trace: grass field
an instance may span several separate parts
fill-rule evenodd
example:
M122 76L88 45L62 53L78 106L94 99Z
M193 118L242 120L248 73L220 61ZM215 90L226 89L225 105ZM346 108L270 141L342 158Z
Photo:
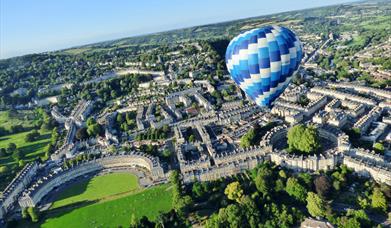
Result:
M12 113L5 111L0 111L0 127L2 127L8 130L9 130L12 125L23 125L26 127L31 127L33 126L35 117L33 112L31 111L18 111L17 113L13 112Z
M172 207L172 191L169 184L156 186L138 193L129 195L113 200L100 202L75 209L56 209L49 211L39 226L46 228L91 227L127 227L129 226L132 214L139 218L145 215L150 219L155 219L160 212L168 212Z
M88 181L84 181L70 186L67 189L60 193L56 200L52 205L51 209L60 207L79 202L97 200L106 197L121 193L134 191L140 189L137 178L136 176L130 173L113 173L104 175L100 176L97 176Z
M38 124L39 118L34 111L0 111L0 128L4 129L8 132L11 128L11 126L20 125L26 130L18 133L8 134L3 132L3 134L0 138L0 148L7 148L9 143L15 143L23 158L22 159L27 162L30 161L35 160L36 158L44 156L46 147L51 141L51 132L49 131L39 132L42 134L37 141L31 142L25 142L25 136ZM2 191L11 180L22 167L19 167L19 164L13 159L11 155L0 157L0 166L8 166L9 171L0 175L0 191Z
M20 125L28 129L22 132L6 135L0 137L0 148L6 148L9 143L15 143L20 152L24 156L23 160L30 161L40 156L43 156L45 147L50 143L51 131L40 132L41 134L40 138L36 141L32 142L25 142L25 137L32 129L38 120L36 114L32 111L15 111L11 112L7 111L0 111L0 127L9 130L12 125ZM16 163L11 156L0 157L0 166L6 165L9 166L15 165Z
M0 148L6 148L9 143L15 143L17 147L24 156L24 160L28 161L33 160L38 156L44 155L44 149L50 142L51 135L50 131L42 133L40 138L36 141L32 142L25 142L25 136L31 131L27 131L19 133L4 136L0 137ZM0 158L0 166L5 165L11 165L15 163L11 156L8 156Z

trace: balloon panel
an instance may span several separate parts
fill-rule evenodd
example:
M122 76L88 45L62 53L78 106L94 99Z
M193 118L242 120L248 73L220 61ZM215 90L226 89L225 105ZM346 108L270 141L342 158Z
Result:
M268 26L247 31L241 34L232 39L227 48L226 55L226 60L227 68L236 84L253 100L260 106L270 106L275 99L285 90L291 80L291 76L298 67L302 57L302 46L299 40L294 33L285 27L275 26Z

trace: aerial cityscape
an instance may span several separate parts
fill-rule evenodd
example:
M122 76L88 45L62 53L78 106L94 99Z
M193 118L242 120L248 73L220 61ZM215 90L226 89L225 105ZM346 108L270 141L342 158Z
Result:
M63 49L0 59L0 227L264 227L391 227L391 0L368 0L285 12L234 20L106 41Z

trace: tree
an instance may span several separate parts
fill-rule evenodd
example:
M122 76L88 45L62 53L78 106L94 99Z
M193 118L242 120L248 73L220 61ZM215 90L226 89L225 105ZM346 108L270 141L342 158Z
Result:
M108 152L111 154L113 154L117 152L117 149L115 145L111 145L108 149Z
M210 188L208 182L203 182L195 181L192 188L192 191L194 198L200 198L205 196L209 196L206 194L209 192Z
M18 163L19 168L20 167L24 167L26 163L24 160L19 160Z
M171 155L171 151L170 150L166 148L166 149L163 150L162 154L165 158L169 158Z
M305 125L299 124L289 129L288 134L288 140L289 150L292 152L296 152L308 154L314 152L316 152L320 147L319 138L317 130L315 126L310 125L306 127Z
M296 178L292 177L289 177L287 181L286 187L285 189L288 194L293 197L297 200L303 202L307 201L306 200L307 195L307 191L299 182Z
M180 176L179 172L176 170L175 170L171 172L169 178L170 183L173 185L173 208L174 208L178 211L182 210L180 209L182 208L178 208L178 204L181 199L183 195L182 192L182 188Z
M314 217L324 217L326 214L326 202L320 197L315 193L311 192L309 192L307 196L307 208L310 215Z
M185 195L181 197L180 198L176 203L174 208L176 209L179 215L185 215L183 214L188 213L193 204L194 204L192 199L189 195Z
M272 173L271 169L267 166L261 166L258 171L255 179L255 183L256 187L259 192L263 193L264 197L266 195L268 195L272 188L273 184L272 177Z
M381 212L386 213L387 209L387 201L385 197L380 188L376 187L375 187L372 194L371 200L371 204L372 208L376 210Z
M136 221L136 222L131 219L131 222L130 227L133 228L148 228L155 227L155 223L150 221L149 220L146 216L142 216L140 220ZM134 222L136 226L133 226Z
M285 185L283 180L281 179L277 179L275 183L275 189L274 187L275 192L277 192L284 191L285 189Z
M18 124L19 125L12 125L10 128L10 132L12 133L16 133L24 131L24 127L23 126Z
M31 218L32 222L37 222L39 221L39 217L38 212L35 207L28 207L27 211Z
M287 175L285 171L284 170L280 170L278 174L280 175L278 176L284 179L288 178L287 177Z
M59 137L59 135L57 127L53 128L51 135L51 143L52 145L56 145L56 143Z
M384 153L384 151L385 149L383 144L379 142L377 142L373 145L373 149L377 152L380 153Z
M219 213L216 215L212 216L212 218L207 221L206 226L207 227L245 227L245 218L243 215L243 210L236 204L231 204L224 208L220 208Z
M87 131L88 135L92 136L96 136L100 134L102 129L101 130L101 126L99 124L95 123L96 124L92 124L87 127Z
M27 133L29 134L26 134L25 138L25 142L30 142L34 141L34 137L31 133Z
M255 130L254 128L251 128L248 132L241 137L240 141L240 145L242 148L246 148L251 146L252 144L253 146L253 141L256 135Z
M298 149L300 146L300 142L301 138L304 133L305 129L305 126L301 124L299 124L289 129L287 136L288 140L289 149L292 150L298 150Z
M367 209L370 205L369 199L365 196L358 196L357 201L359 206L363 209Z
M361 227L361 225L357 218L349 218L345 216L338 219L338 227L345 228L354 228Z
M7 166L0 166L0 174L4 174L5 173L9 171L7 170L9 170Z
M49 143L45 149L45 157L48 158L49 158L50 154L52 154L55 150L55 146L54 148L53 144L50 143L50 145Z
M193 195L198 198L203 196L204 193L202 184L198 181L197 181L193 183L192 190Z
M175 210L172 210L166 213L159 213L159 214L155 220L155 222L153 222L146 220L147 221L140 220L140 225L137 227L143 227L147 228L156 227L186 227L188 226L184 220L182 216L175 212Z
M90 125L96 124L96 120L92 117L89 117L87 120L87 126L92 126Z
M15 161L19 162L19 161L22 157L22 155L19 150L20 149L18 149L14 150L14 152L12 153L12 157Z
M127 123L125 122L120 125L122 126L120 126L123 131L126 132L129 130L129 127Z
M301 182L301 183L305 184L307 188L312 188L312 178L311 174L304 172L302 172L298 174L298 177Z
M117 117L116 118L117 123L120 125L122 124L124 120L123 121L123 117L122 113L118 113Z
M17 147L15 143L9 143L7 147L7 153L11 154L15 151Z
M314 183L316 191L320 196L324 197L328 195L331 189L331 185L330 180L325 176L324 175L317 177L314 181Z
M189 142L191 142L191 143L195 141L195 136L193 134L189 136Z
M21 213L22 213L22 217L23 219L27 219L29 215L27 209L28 208L23 207Z
M34 130L32 131L27 134L26 133L25 140L27 142L31 142L37 140L39 138L40 134L37 130Z
M348 209L346 216L351 217L352 217L358 220L358 221L361 225L361 227L370 227L370 224L371 222L368 216L365 211L366 210L358 210Z
M243 196L244 192L238 180L227 185L227 187L225 189L224 193L227 195L228 199L233 200L239 202L240 200Z
M258 227L258 225L260 222L260 213L258 208L255 202L249 196L245 196L240 199L241 208L242 206L245 215L250 226L251 227Z
M7 156L7 152L5 148L0 148L0 158L3 157Z
M136 217L133 213L131 216L130 228L136 228L140 227L140 221L136 219Z
M317 151L320 147L319 139L317 130L313 125L309 125L305 130L303 135L302 136L300 146L299 148L300 150L308 153Z
M165 124L162 126L162 130L164 133L168 133L170 130L170 129L169 125Z

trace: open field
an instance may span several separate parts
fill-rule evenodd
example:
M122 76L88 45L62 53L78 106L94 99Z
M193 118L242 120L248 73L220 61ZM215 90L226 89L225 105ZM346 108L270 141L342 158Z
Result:
M24 160L29 161L34 160L36 157L45 155L44 149L50 142L51 135L50 131L43 133L37 141L29 142L25 142L25 136L31 131L24 131L26 132L17 133L0 137L0 148L6 148L9 143L15 143L17 147L24 156ZM0 158L0 166L5 165L12 165L16 162L9 156Z
M51 131L40 131L40 137L36 141L30 142L25 142L25 136L35 128L40 125L40 118L35 111L28 110L24 111L18 111L0 111L0 148L7 148L10 143L15 143L24 161L28 162L44 156L46 147L51 141ZM7 156L0 156L0 166L7 166L9 171L0 175L0 190L1 192L22 167L8 154ZM11 127L17 125L22 126L21 132L15 132L11 133Z
M140 189L140 187L136 176L130 173L113 173L104 175L100 176L97 176L91 179L71 185L67 189L60 193L56 200L53 204L51 208L56 208L84 201L91 201L100 199L106 197L121 193L130 192Z
M28 133L32 131L32 130L39 120L35 112L31 111L0 111L0 127L5 129L5 130L9 131L12 126L19 125L24 127L24 131L0 136L0 148L7 148L9 143L15 143L17 147L20 151L25 161L31 161L38 157L43 156L45 148L50 142L51 132L49 131L40 132L41 134L38 140L31 142L26 142L25 138ZM17 164L11 156L6 156L4 157L0 157L0 166L6 165L11 166Z
M139 218L145 215L146 216L151 219L155 219L160 212L168 212L172 207L172 191L169 185L165 184L165 185L156 186L138 193L128 195L124 197L108 201L99 202L75 209L60 208L49 211L45 217L39 227L53 228L70 227L127 227L129 226L132 214Z
M10 142L15 143L23 156L23 160L27 162L32 161L39 157L43 157L45 153L46 146L50 143L51 139L51 133L49 132L42 134L38 140L33 142L24 142L25 135L31 131L27 131L23 132L9 135L0 137L0 148L6 148ZM21 168L19 167L17 162L13 159L11 155L7 155L9 156L0 157L0 166L7 166L9 169L9 171L1 175L0 176L0 190L1 192L16 175Z

